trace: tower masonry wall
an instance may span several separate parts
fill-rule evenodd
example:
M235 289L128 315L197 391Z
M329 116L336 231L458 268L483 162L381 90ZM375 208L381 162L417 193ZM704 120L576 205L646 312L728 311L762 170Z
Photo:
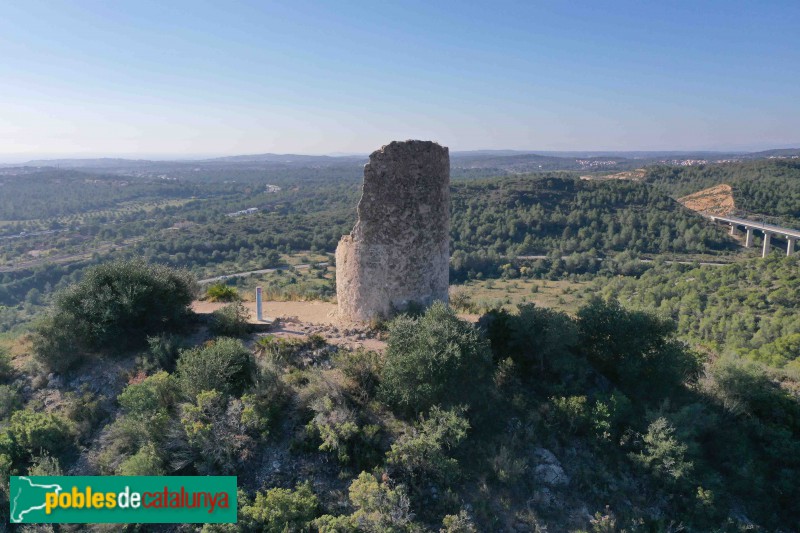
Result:
M364 321L388 316L413 304L427 306L437 300L447 301L449 281L450 169L448 148L433 142L412 140L403 142L393 142L372 153L364 169L363 193L357 208L357 221L351 233L342 237L336 251L337 298L340 315L351 320Z

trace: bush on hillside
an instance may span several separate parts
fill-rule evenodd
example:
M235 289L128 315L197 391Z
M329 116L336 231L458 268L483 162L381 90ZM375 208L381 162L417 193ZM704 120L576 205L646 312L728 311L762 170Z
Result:
M485 402L492 378L492 356L489 344L472 325L459 319L453 311L441 302L436 302L420 318L399 317L393 321L390 327L388 343L379 394L388 403L406 414L416 414L426 411L432 406L438 404L445 407L463 404L469 405L477 401Z
M0 434L0 454L10 457L16 464L25 463L36 454L46 453L57 456L73 444L73 432L68 423L63 417L52 413L36 412L26 409L13 413L8 424Z
M208 286L206 293L206 299L212 302L231 302L239 300L240 296L236 288L228 285L223 282L218 282Z
M360 348L356 350L340 350L334 357L335 364L347 378L352 381L351 393L359 400L363 402L373 397L379 383L380 372L383 366L383 357L380 353Z
M240 513L244 527L254 531L296 532L309 530L310 522L316 517L319 504L317 496L312 492L310 482L296 485L295 490L279 488L268 489L265 493L258 492L253 501L242 506Z
M11 414L22 406L22 399L20 393L19 387L15 385L0 385L0 420L4 420L12 415Z
M547 368L559 368L564 358L571 358L571 349L578 343L578 331L574 320L567 315L547 308L537 307L533 304L518 305L518 313L513 314L503 310L493 310L482 317L481 322L485 324L496 360L510 356L524 374L541 373Z
M133 455L124 460L119 466L118 470L118 474L122 476L160 476L165 475L165 471L162 465L162 461L152 443L148 443L141 448Z
M197 394L194 402L181 405L180 420L187 439L188 454L196 470L202 475L220 474L233 475L238 464L250 456L255 441L247 434L249 429L242 421L244 407L241 400L226 395L217 390L206 390Z
M595 298L578 312L579 348L592 364L619 387L626 395L649 401L658 401L668 396L684 383L696 381L702 368L699 358L674 337L676 326L673 322L645 312L625 310L617 301L605 301Z
M149 359L159 367L165 370L170 371L174 370L176 360L184 343L183 339L179 336L167 333L148 337L147 340L149 349L148 351Z
M183 351L178 361L177 368L177 374L180 387L186 396L193 399L202 391L215 390L229 394L240 395L248 385L252 384L255 369L255 365L252 354L239 340L224 337L215 340L205 346Z
M211 316L210 330L214 335L237 337L247 334L250 329L248 322L250 314L247 308L240 302L234 302L223 307L213 312Z
M187 272L136 260L132 261L118 261L97 266L88 270L81 281L56 295L53 309L34 329L34 354L53 370L64 371L88 352L115 351L144 345L148 336L175 329L183 325L196 289L194 278Z
M177 399L177 390L178 386L174 377L163 370L137 383L131 383L118 395L117 400L126 415L141 418L148 418L157 413L161 412L165 413L172 409Z
M401 436L391 447L387 455L387 464L394 472L414 486L431 481L447 485L455 481L459 473L459 464L449 453L466 438L470 425L464 416L465 408L457 408L446 411L434 406L429 417L423 419L409 432Z
M4 381L8 380L12 377L13 373L13 368L11 364L11 356L8 350L0 345L0 381Z

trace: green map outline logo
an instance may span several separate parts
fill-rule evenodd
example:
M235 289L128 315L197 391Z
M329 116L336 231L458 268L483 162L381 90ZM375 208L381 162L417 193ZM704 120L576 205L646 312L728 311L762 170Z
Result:
M43 510L47 504L44 500L41 505L29 507L24 510L18 510L19 503L19 499L23 492L23 486L19 486L16 494L11 500L10 519L12 523L23 523L23 519L24 515L32 511ZM59 484L52 484L46 485L33 483L29 476L19 476L17 480L27 482L33 488L37 488L54 489L56 494L60 494L64 490Z

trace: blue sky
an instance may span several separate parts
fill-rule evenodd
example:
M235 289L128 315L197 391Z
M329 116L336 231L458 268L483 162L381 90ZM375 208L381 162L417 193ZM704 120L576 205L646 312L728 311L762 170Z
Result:
M434 139L456 150L480 149L579 150L758 149L800 145L800 2L702 1L621 2L583 1L473 2L469 1L371 2L163 1L9 0L0 4L0 158L52 155L155 155L368 152L392 139Z

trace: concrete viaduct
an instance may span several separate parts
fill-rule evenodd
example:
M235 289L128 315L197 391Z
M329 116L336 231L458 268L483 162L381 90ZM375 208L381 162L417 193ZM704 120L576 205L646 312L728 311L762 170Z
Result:
M715 222L721 222L730 225L730 234L735 236L739 227L743 227L745 232L745 247L750 248L753 244L753 232L757 230L764 233L762 257L766 257L770 251L771 243L771 238L774 236L787 240L786 250L787 256L792 254L795 250L795 243L800 237L800 231L790 229L732 216L724 216L708 214L703 215Z

